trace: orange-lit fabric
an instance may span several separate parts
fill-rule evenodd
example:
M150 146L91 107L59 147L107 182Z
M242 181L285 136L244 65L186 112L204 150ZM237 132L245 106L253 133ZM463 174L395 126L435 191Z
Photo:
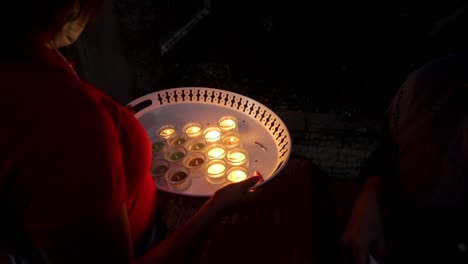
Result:
M156 190L150 174L151 151L150 142L144 129L131 113L90 84L79 80L63 58L55 51L44 49L25 60L14 64L0 64L0 90L2 101L0 108L0 119L2 128L0 132L0 228L0 246L21 254L32 255L38 248L53 249L79 245L79 241L101 235L100 227L113 221L122 205L126 202L133 245L137 247L154 220Z

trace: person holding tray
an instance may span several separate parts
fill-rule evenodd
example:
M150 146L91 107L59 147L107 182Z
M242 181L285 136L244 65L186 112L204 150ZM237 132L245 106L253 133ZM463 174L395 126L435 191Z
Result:
M18 262L41 263L184 263L204 238L205 233L225 210L243 205L258 196L260 190L254 186L261 181L261 176L255 175L242 182L230 184L220 189L202 206L198 212L174 233L158 241L156 222L156 189L150 174L151 148L149 139L143 127L130 111L78 76L69 62L60 52L59 48L72 44L80 35L87 23L97 15L103 1L91 0L36 0L32 1L6 1L2 3L0 26L4 38L0 44L0 79L2 104L0 114L1 127L0 134L0 250L14 256Z

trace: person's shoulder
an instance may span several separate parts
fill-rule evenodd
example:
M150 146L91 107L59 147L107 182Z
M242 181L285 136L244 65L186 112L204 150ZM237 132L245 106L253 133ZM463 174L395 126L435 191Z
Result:
M466 70L468 67L468 53L464 52L455 52L439 56L428 61L414 71L413 75L421 77L428 77L436 75L453 75L460 74L460 70Z
M68 73L66 69L49 65L38 66L24 64L26 65L13 65L7 69L2 67L0 71L0 83L3 87L1 93L7 98L0 108L8 113L17 116L17 118L33 123L42 122L44 127L63 126L72 125L81 122L81 125L88 127L93 125L97 125L104 119L108 118L106 115L106 107L102 104L101 99L96 93L91 92L87 89L76 79Z

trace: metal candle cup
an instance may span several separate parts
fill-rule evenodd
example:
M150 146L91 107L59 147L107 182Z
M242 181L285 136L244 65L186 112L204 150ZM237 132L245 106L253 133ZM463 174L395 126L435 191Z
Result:
M150 172L155 183L158 184L160 183L161 179L163 179L170 167L170 166L169 162L164 159L154 159L152 162Z
M220 128L212 126L207 128L206 128L203 133L204 138L206 141L211 143L219 141L221 137L222 132Z
M167 139L173 135L176 131L176 127L173 125L163 125L165 126L161 126L158 130L158 135L166 139Z
M168 171L165 177L169 187L174 190L181 191L186 189L190 186L191 182L190 173L189 169L183 166L175 166Z
M240 146L241 141L240 138L240 134L237 132L233 131L229 131L222 136L221 141L226 148L227 149L231 149Z
M224 183L225 179L224 175L225 176L227 165L225 161L223 160L215 160L208 162L205 167L206 171L206 179L209 183L216 184Z
M192 152L187 155L184 159L184 166L190 169L191 175L195 176L201 176L204 166L206 162L206 157L203 153L199 152Z
M186 134L184 133L174 133L172 136L167 139L168 144L174 146L182 146L187 142L188 138Z
M237 123L237 118L236 118L233 116L222 116L218 121L218 125L221 129L223 132L232 131L237 131L238 121Z
M243 148L236 148L229 150L226 155L226 159L229 165L234 166L239 166L248 167L249 163L249 155L247 150Z
M183 128L183 132L190 138L192 138L200 136L202 133L202 127L200 123L194 122L193 122L186 124Z
M239 182L244 180L247 178L248 172L246 168L244 167L233 167L229 169L226 174L227 176L228 181L232 182L233 183Z
M213 144L207 148L206 155L210 160L222 159L225 157L226 153L226 149L223 145L219 144Z
M167 153L166 159L172 162L174 162L181 161L187 154L187 150L183 147L174 147L176 148L171 148Z
M200 137L201 138L198 138L191 140L187 143L188 147L188 150L194 152L198 152L202 151L206 148L207 144L206 140Z
M163 157L164 155L164 151L167 144L166 139L160 136L155 136L155 137L151 139L151 143L152 153L153 158L159 157Z

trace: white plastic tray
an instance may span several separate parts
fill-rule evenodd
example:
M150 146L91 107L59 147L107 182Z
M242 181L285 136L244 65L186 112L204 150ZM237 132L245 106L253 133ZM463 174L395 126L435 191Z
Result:
M249 175L252 175L254 170L258 170L266 180L261 184L265 184L282 170L290 157L292 144L289 132L282 120L270 109L258 102L243 95L220 89L200 87L184 87L164 90L151 93L132 101L129 105L136 111L135 116L143 125L150 138L155 136L159 127L168 124L175 125L180 132L186 123L195 122L201 123L203 127L216 124L219 118L226 115L232 115L238 119L238 132L240 133L243 146L249 153ZM189 188L183 191L175 191L164 183L156 184L157 188L168 192L191 196L210 196L223 185L216 185L207 182L203 177L198 178L192 178L192 182Z

